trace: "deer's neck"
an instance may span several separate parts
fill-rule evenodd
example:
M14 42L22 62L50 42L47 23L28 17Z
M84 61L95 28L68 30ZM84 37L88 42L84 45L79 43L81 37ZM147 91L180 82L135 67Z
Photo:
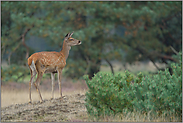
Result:
M69 56L69 52L71 48L71 46L68 46L66 42L65 44L65 39L63 43L62 50L60 51L63 55L64 53L65 59L66 61L68 57Z

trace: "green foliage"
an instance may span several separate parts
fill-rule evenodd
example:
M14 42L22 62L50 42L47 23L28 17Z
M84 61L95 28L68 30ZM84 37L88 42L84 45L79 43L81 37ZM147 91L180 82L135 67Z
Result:
M68 59L67 62L67 66L64 70L65 72L64 73L66 77L71 77L73 79L77 80L79 76L81 78L82 78L82 74L86 72L86 68L85 70L84 67L79 67L82 66L86 66L86 62L85 62L82 60L78 59L77 62L75 62L71 59Z
M106 58L110 60L116 59L125 62L132 62L140 60L147 60L163 62L165 63L171 59L173 52L170 48L171 45L176 51L180 51L182 42L181 43L182 35L182 1L176 1L172 2L168 1L148 1L144 2L134 1L114 1L116 2L102 1L98 2L94 1L86 1L82 2L78 1L14 1L1 1L1 19L2 25L1 32L2 59L6 61L12 52L13 54L9 62L13 64L26 64L25 56L27 51L25 46L21 44L21 36L28 28L29 30L25 36L25 42L33 36L42 38L52 46L60 46L60 50L65 35L69 32L75 31L73 37L82 41L82 45L72 48L69 58L70 59L69 64L74 64L67 66L67 72L68 76L73 76L78 78L86 73L92 75L100 70L101 61ZM19 57L19 61L15 58ZM32 53L34 52L30 52L29 57ZM78 64L80 69L77 68ZM86 71L83 69L89 69ZM78 73L75 75L72 73Z
M176 113L181 116L182 112L182 53L178 54L179 59L179 63L172 63L171 66L173 72L172 76L169 72L167 68L165 71L159 71L158 74L154 75L151 77L147 76L143 76L141 72L136 76L132 76L127 70L125 76L120 75L120 74L113 76L110 74L103 74L99 73L94 76L90 81L87 76L84 76L89 90L86 94L86 107L89 114L97 117L100 116L114 114L121 113L125 110L131 111L135 110L144 113L150 112L159 114L163 113L168 112Z
M10 81L18 81L19 79L23 79L29 74L30 74L29 70L28 68L24 66L20 66L15 64L13 64L7 67L2 67L1 65L1 80L2 78L3 82Z

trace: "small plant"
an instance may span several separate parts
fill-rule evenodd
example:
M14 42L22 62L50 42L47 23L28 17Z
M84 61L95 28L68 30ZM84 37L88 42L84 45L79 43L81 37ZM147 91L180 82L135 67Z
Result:
M181 116L182 112L182 62L181 57L182 59L182 55L180 52L179 59L179 63L172 63L171 66L173 72L172 76L169 72L167 68L165 71L158 71L158 74L151 76L145 76L140 72L137 76L133 76L129 71L125 71L125 77L120 74L114 76L111 74L107 74L97 73L90 81L88 76L84 76L89 90L86 94L86 107L89 114L97 117L101 116L114 114L121 113L125 110L131 111L135 110L144 113L151 112L154 114L160 114L164 113L168 111L177 114Z

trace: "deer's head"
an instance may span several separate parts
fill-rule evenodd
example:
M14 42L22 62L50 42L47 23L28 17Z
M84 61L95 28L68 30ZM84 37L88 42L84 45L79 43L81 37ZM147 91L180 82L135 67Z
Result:
M65 37L65 39L64 39L66 44L69 46L71 46L80 45L81 43L81 41L73 38L71 36L73 35L73 31L72 33L68 33Z

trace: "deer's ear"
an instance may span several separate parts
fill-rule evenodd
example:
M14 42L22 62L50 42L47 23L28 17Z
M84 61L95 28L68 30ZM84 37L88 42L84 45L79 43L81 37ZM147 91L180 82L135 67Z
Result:
M68 33L65 37L65 38L68 37L69 37L70 33Z
M74 32L73 32L68 36L71 37L72 36Z

